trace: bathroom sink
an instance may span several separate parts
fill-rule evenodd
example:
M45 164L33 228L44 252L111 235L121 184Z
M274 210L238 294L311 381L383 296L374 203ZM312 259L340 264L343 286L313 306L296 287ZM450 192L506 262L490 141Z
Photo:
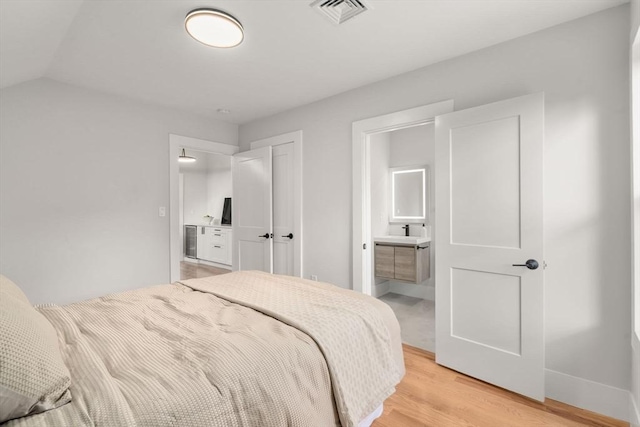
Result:
M374 237L374 242L403 244L416 245L425 243L430 242L430 237L406 236L393 236L387 235L389 236L382 236Z

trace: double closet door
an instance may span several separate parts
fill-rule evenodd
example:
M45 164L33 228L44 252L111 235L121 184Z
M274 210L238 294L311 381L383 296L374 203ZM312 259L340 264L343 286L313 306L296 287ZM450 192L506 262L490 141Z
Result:
M258 270L277 274L294 275L294 240L299 237L294 234L294 196L293 179L294 159L292 142L275 146L268 146L236 154L232 162L233 192L234 202L232 223L234 240L233 270Z

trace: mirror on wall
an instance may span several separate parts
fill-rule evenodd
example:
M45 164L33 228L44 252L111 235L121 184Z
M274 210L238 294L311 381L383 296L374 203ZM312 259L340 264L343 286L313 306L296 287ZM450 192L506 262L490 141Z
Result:
M429 199L428 195L429 171L428 166L416 166L408 167L394 168L390 169L391 197L390 205L391 209L390 216L390 222L395 223L423 223L427 222L428 203Z

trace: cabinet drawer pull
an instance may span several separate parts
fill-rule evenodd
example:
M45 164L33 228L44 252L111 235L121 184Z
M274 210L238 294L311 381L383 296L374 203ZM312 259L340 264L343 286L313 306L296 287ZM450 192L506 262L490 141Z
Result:
M221 248L221 246L214 246L214 248Z
M214 234L214 236L221 236L221 234Z

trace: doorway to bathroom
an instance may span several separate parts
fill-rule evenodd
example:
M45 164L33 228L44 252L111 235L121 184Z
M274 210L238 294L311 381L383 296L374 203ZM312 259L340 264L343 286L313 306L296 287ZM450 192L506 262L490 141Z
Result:
M446 101L360 121L353 124L354 194L353 241L354 289L375 297L389 305L399 320L403 343L435 352L435 256L433 240L435 225L435 202L433 190L433 167L435 155L435 116L453 111L453 101Z
M435 296L434 275L431 270L434 265L435 253L433 243L434 196L431 186L435 149L435 130L433 121L386 132L381 132L370 136L370 195L371 207L370 232L373 239L372 256L372 295L389 305L393 310L400 324L403 342L407 344L433 352L435 351Z
M534 93L452 112L453 102L440 103L353 123L353 241L354 289L375 296L376 284L371 278L380 276L377 265L381 263L397 277L399 267L405 280L408 258L419 263L417 237L397 235L372 236L372 180L371 153L376 134L433 122L435 126L435 164L434 178L436 222L432 224L432 234L435 238L435 275L437 363L487 382L541 401L545 397L544 366L544 278L543 245L542 198L543 192L542 167L544 132L544 93ZM415 250L412 258L406 248L410 242ZM385 243L383 252L371 243Z

